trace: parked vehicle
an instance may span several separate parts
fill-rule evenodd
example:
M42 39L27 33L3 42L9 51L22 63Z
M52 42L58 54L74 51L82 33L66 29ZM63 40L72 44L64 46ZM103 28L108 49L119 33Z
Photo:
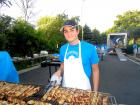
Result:
M119 48L123 50L126 50L127 48L127 33L110 33L109 35L108 33L107 39L108 53L110 54L114 54L112 55L116 54L115 49L115 48Z

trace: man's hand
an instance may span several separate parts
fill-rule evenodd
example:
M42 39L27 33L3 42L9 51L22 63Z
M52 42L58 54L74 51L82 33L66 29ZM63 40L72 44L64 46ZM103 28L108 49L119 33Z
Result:
M61 63L60 67L59 68L54 74L55 75L59 77L63 74L64 67L64 63Z
M51 80L52 81L56 81L56 84L59 85L61 84L62 77L61 76L59 77L56 75L52 75Z

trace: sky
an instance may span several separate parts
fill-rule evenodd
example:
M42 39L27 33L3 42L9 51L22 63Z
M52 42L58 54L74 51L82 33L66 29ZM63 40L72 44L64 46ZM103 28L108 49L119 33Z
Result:
M114 20L118 19L115 17L118 15L123 15L123 13L129 10L140 10L140 0L34 0L34 11L36 15L35 16L32 20L34 23L40 18L44 16L55 16L62 13L68 14L69 17L74 16L80 16L80 20L82 21L80 23L83 27L86 23L91 29L94 29L95 28L101 32L103 32L112 27L114 23ZM19 9L16 5L14 5L10 8L3 8L2 11L3 13L13 17L16 18L22 15Z

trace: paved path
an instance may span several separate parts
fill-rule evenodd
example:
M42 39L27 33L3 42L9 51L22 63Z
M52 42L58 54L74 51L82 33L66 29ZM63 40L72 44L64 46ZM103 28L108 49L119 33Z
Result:
M115 48L116 54L117 52L118 57L120 60L121 61L127 61L127 57L123 54L121 49L119 48Z
M49 80L49 72L48 67L42 67L44 68L38 67L40 68L37 67L36 69L28 71L29 72L24 72L20 74L20 82L23 83L31 84L40 85L44 85L48 84ZM56 68L52 67L52 73L56 70L54 69Z
M140 66L128 60L129 61L119 61L118 57L116 56L107 56L104 61L100 62L100 66L101 82L101 86L100 91L107 92L108 92L115 96L118 102L118 103L122 104L133 105L140 105Z

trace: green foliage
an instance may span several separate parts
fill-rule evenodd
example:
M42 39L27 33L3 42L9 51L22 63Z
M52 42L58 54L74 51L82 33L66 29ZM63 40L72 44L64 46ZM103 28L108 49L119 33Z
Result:
M36 34L34 29L32 25L24 21L24 20L19 19L15 21L14 20L12 27L11 26L11 31L8 36L8 38L7 38L9 42L8 42L7 46L11 49L7 49L10 50L11 55L15 55L20 56L30 55L31 56L38 48L38 40L35 36L35 34Z
M114 21L114 27L112 27L116 30L114 31L121 32L125 32L133 30L135 28L140 26L140 11L136 11L138 10L134 11L128 11L126 12L122 15L118 15L117 17L118 19Z
M138 45L139 48L140 46L140 38L138 38L136 42Z
M8 32L9 27L10 29L11 23L13 19L9 16L2 15L1 17L0 15L0 33L6 33L7 30Z
M60 46L65 43L66 43L63 33L60 32L60 29L65 21L68 19L76 20L77 24L80 20L78 16L68 18L68 15L64 14L60 14L54 17L49 17L49 16L39 19L37 29L34 28L36 27L26 21L21 19L14 20L10 17L6 16L0 16L0 28L1 26L0 33L0 48L3 50L7 50L10 54L12 56L31 56L31 58L34 53L38 53L42 50L46 50L50 53L54 53L59 51ZM86 25L83 27L84 31L84 35L85 39L88 39L87 36L90 36L89 40L94 40L99 43L101 43L101 41L99 41L101 36L99 34L101 33L97 30L94 30L93 35L90 28ZM81 32L82 26L79 25L80 33L79 37L81 38ZM89 34L91 35L86 35Z
M84 40L90 41L89 40L91 39L92 35L91 36L92 33L90 27L89 28L86 24L83 28L83 33L84 31L83 36Z
M101 33L101 43L103 44L107 43L107 34L105 33Z
M84 32L84 34L91 33L91 30L89 26L85 25L83 28Z
M128 11L121 15L119 15L117 16L117 20L114 21L114 26L106 31L108 32L107 33L123 32L125 32L129 33L128 36L129 34L128 38L128 42L132 40L131 39L135 38L133 39L135 40L133 41L138 40L136 39L140 37L140 11L136 10L131 10L133 11Z
M6 38L7 38L5 34L0 34L0 50L4 50L6 46L7 41Z
M134 39L130 39L128 43L128 45L133 45L134 41Z
M67 15L63 14L60 14L54 17L51 17L47 16L40 19L39 20L37 23L38 28L38 32L42 33L42 36L45 41L46 39L46 42L48 46L49 52L58 52L59 50L59 48L62 44L63 42L64 44L65 40L63 33L60 32L60 28L61 28L65 20L66 21L68 19L69 19ZM77 17L73 17L70 19L73 19L77 21L77 22L79 21L79 17L75 16Z
M13 56L25 56L27 55L32 57L33 53L38 53L42 50L46 50L50 53L58 52L60 46L64 43L65 43L65 39L63 33L60 32L60 29L65 20L69 19L68 18L67 15L63 14L60 14L55 17L45 17L39 20L38 23L38 29L36 30L34 26L29 23L28 22L21 19L14 20L10 17L6 16L0 16L0 46L1 50L6 50ZM78 22L78 17L72 17L72 19L76 19Z
M101 33L100 35L100 32L96 29L91 30L86 24L83 28L84 32L84 40L85 40L91 43L99 45L99 44L103 44L106 43L106 39L107 39L106 33Z
M131 32L133 34L134 40L138 40L136 39L140 38L140 27L138 27L134 28Z
M12 20L14 20L12 18L8 16L3 15L1 16L0 17L0 50L5 50L6 49L6 45L8 42L7 37L10 30Z
M60 15L59 15L55 17L44 17L40 19L39 18L38 25L38 31L42 33L42 38L45 39L48 46L48 48L50 52L55 51L53 52L58 52L57 45L58 43L58 46L61 42L62 41L64 40L62 33L59 32L61 31L59 31L64 21L63 19L64 17Z
M94 44L100 44L101 42L100 33L97 29L93 29L92 31L93 35L92 34L92 39L91 39Z
M135 29L135 28L140 26L140 11L134 10L130 11L128 11L121 15L119 15L117 16L117 20L114 21L114 26L107 31L109 32L127 32L132 30Z

